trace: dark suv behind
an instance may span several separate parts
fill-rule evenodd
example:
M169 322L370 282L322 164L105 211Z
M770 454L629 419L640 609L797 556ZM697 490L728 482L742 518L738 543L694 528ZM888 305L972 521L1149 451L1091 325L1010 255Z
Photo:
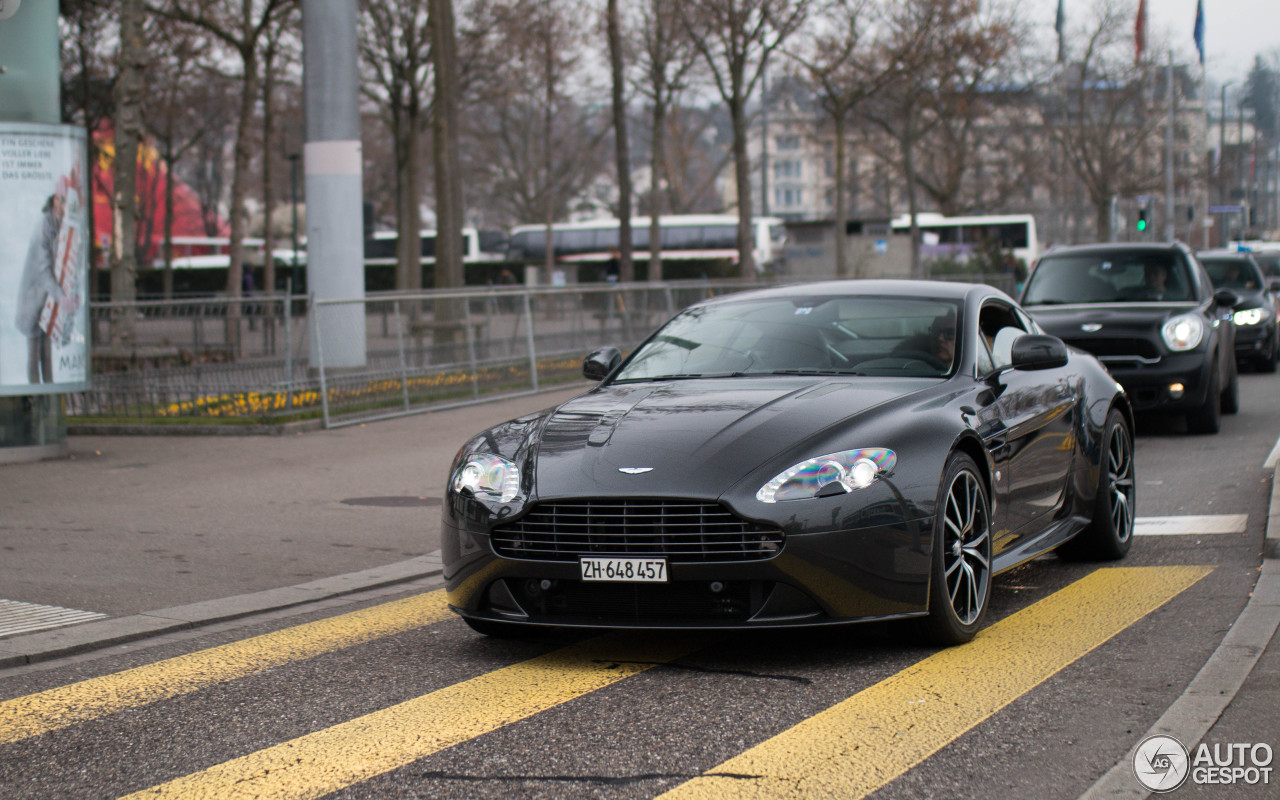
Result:
M1185 413L1188 429L1194 433L1217 433L1221 414L1238 411L1238 390L1232 310L1239 298L1230 290L1215 292L1205 270L1190 250L1180 244L1102 244L1055 248L1038 260L1022 293L1021 302L1045 331L1097 356L1127 391L1134 409Z

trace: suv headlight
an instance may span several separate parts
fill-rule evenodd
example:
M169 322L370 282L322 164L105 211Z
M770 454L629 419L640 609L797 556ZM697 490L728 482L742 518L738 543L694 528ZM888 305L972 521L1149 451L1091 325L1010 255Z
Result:
M470 491L473 496L486 496L504 503L510 502L519 494L520 484L520 475L518 467L511 461L496 455L483 453L468 456L456 470L451 482L452 489L456 492Z
M758 490L756 497L760 502L773 503L780 501L812 498L817 496L850 492L870 485L894 468L897 458L892 450L881 448L865 448L824 455L804 461L779 474Z
M1162 338L1171 351L1187 351L1195 349L1203 339L1205 331L1204 321L1198 316L1191 313L1170 318L1162 327Z
M1252 308L1242 309L1234 313L1233 318L1234 324L1238 326L1248 326L1257 325L1269 318L1268 310L1260 307Z

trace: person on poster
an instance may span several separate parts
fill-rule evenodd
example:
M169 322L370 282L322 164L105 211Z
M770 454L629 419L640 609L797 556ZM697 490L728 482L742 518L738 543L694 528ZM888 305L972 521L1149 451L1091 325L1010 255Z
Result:
M74 314L81 302L78 294L64 292L55 272L57 245L69 198L67 194L74 192L79 195L78 168L57 180L54 193L49 196L42 209L39 223L30 240L20 283L15 321L16 328L28 339L28 383L35 384L54 382L53 371L53 336L41 324L41 316L48 298L52 298L59 304L63 313Z

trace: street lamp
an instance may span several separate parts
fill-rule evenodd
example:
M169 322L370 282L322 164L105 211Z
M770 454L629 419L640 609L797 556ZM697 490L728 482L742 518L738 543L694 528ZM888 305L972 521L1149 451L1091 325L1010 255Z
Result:
M293 153L288 156L291 167L292 232L292 258L291 293L301 291L301 276L299 262L298 213L298 163L301 156L297 153Z
M1220 135L1218 149L1217 178L1219 185L1219 195L1220 203L1226 204L1225 173L1225 126L1226 122L1225 107L1225 101L1226 89L1235 82L1224 82L1220 88ZM1219 245L1224 247L1229 240L1230 217L1225 215L1219 215L1219 220L1222 224L1222 228L1219 232Z

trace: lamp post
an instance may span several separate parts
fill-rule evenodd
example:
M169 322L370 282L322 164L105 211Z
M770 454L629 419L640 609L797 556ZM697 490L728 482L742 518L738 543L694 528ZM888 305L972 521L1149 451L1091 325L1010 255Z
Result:
M291 293L301 291L301 278L298 253L299 249L298 228L298 164L301 156L297 153L293 153L288 156L291 169L292 234L292 256Z
M1226 89L1235 82L1224 82L1220 88L1220 124L1218 152L1217 174L1220 203L1226 203L1225 176L1225 126L1226 122L1225 109L1225 101ZM1222 224L1222 228L1219 232L1219 246L1225 246L1229 239L1230 218L1226 215L1219 215L1219 220Z

